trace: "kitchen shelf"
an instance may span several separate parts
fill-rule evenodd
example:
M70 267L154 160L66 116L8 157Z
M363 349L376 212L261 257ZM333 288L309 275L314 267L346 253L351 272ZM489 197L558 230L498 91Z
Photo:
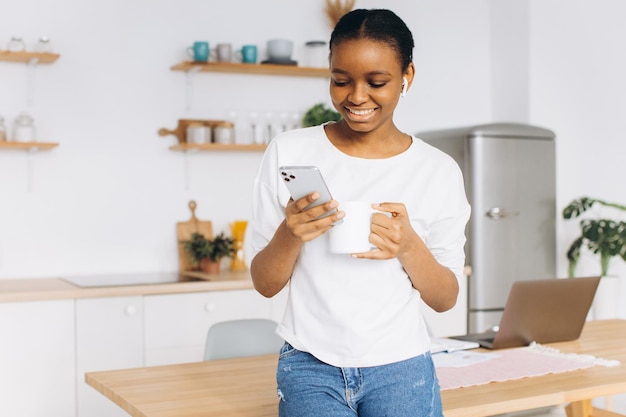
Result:
M59 54L49 53L23 52L0 51L0 61L14 62L23 63L28 63L32 62L44 64L50 64L56 61L60 56Z
M44 142L10 142L0 142L0 149L19 150L29 150L33 149L38 150L49 150L59 145L58 143Z
M267 145L263 144L224 144L211 143L207 144L179 144L171 146L169 149L175 151L261 151L265 150Z
M194 72L215 72L245 74L278 75L312 77L329 78L329 71L327 68L320 68L304 67L293 65L261 64L223 63L210 62L206 63L202 63L191 61L185 61L171 67L171 70L177 71Z

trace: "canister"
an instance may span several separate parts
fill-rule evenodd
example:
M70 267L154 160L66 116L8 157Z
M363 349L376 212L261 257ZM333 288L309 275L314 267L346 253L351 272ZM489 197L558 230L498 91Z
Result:
M234 124L228 121L224 121L217 124L214 128L214 139L215 143L224 144L234 144Z
M328 68L329 64L329 52L326 41L310 41L305 43L305 49L304 54L305 62L305 66L317 68Z
M28 113L22 111L16 118L14 122L13 129L13 141L18 142L35 142L36 138L34 120Z

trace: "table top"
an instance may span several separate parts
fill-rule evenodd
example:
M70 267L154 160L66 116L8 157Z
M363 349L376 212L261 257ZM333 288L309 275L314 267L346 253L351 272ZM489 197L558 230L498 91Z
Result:
M277 355L255 357L122 370L86 373L86 382L116 403L134 417L169 417L224 416L277 417L277 401L275 376ZM620 360L620 365L612 367L597 366L575 371L443 391L442 396L445 417L477 417L587 400L596 397L626 392L626 320L607 320L587 323L580 338L575 341L547 344L565 353L591 354L599 358Z

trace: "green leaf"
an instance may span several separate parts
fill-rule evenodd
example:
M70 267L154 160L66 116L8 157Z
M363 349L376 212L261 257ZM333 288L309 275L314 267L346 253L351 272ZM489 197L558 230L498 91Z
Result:
M337 112L331 109L326 107L324 103L318 103L311 107L304 115L302 123L303 127L307 127L316 126L320 125L329 121L338 121L341 119L341 115Z

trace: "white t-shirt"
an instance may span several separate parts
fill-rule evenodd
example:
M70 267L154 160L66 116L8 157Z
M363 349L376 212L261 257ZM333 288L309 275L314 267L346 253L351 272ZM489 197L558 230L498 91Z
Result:
M439 263L451 269L459 280L462 276L464 263L465 226L470 212L459 167L448 155L416 138L408 149L399 155L382 159L367 159L350 156L337 149L328 139L322 125L283 133L275 138L268 146L254 184L253 217L251 224L252 257L266 246L285 217L284 211L290 195L279 174L279 167L285 165L313 165L320 169L333 197L341 206L341 201L396 202L405 204L414 229L424 241ZM277 332L295 348L310 353L322 361L338 367L364 367L382 365L412 358L429 350L428 334L420 309L420 296L397 259L385 260L356 259L348 255L331 254L328 250L328 235L325 234L303 245L289 283L289 294L285 314Z

